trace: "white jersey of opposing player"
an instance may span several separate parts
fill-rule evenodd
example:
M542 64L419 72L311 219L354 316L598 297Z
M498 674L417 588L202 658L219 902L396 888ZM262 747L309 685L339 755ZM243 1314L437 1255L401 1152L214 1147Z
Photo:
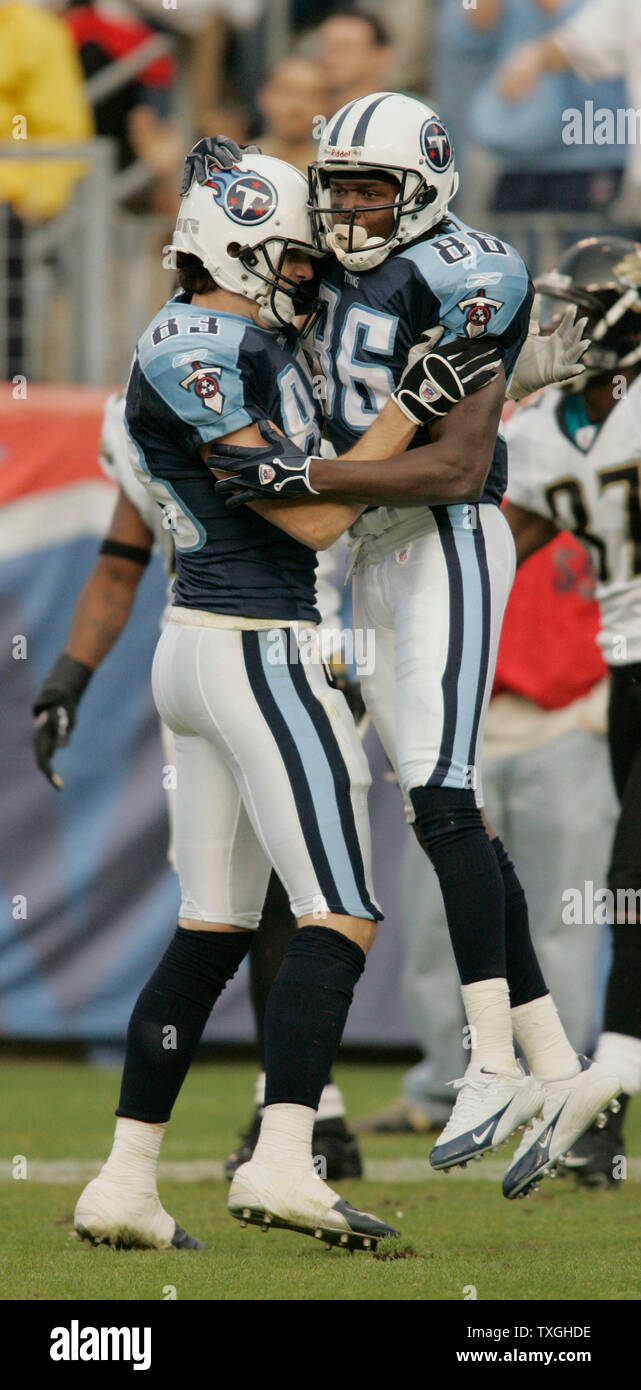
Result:
M174 571L174 552L172 531L167 525L163 511L145 487L138 481L130 455L131 443L124 423L125 391L109 396L105 404L99 448L99 461L105 475L119 485L153 536L162 553L169 573Z
M600 603L602 624L598 640L608 666L641 662L641 376L627 388L626 396L618 401L600 428L586 425L576 430L575 442L563 431L558 412L563 393L554 387L546 390L536 402L515 412L506 427L509 456L508 501L553 520L561 529L572 531L591 553L597 578L596 595Z

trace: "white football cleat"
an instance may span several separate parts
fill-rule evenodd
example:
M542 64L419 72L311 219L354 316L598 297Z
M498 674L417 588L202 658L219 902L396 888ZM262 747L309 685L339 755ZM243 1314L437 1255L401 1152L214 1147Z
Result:
M470 1064L463 1077L450 1084L460 1091L455 1106L447 1123L430 1155L430 1163L436 1170L445 1170L457 1165L462 1165L504 1142L516 1128L532 1118L540 1110L544 1100L544 1091L531 1075L526 1075L517 1061L517 1071L500 1071L481 1064Z
M503 1180L502 1191L507 1198L525 1196L540 1176L554 1176L549 1167L559 1161L592 1123L599 1120L607 1108L618 1110L618 1103L615 1099L622 1089L620 1081L603 1066L579 1055L580 1070L574 1077L542 1082L545 1098L541 1114L526 1131Z
M94 1244L108 1244L120 1249L204 1249L202 1242L187 1234L163 1208L155 1187L144 1190L115 1181L103 1171L85 1187L78 1200L74 1216L74 1226L78 1235Z
M347 1248L375 1251L379 1240L400 1233L371 1214L357 1210L344 1200L311 1170L289 1169L266 1164L256 1159L251 1159L236 1170L231 1184L228 1201L228 1210L242 1225L257 1224L265 1231L271 1227L291 1230L323 1240L328 1244Z

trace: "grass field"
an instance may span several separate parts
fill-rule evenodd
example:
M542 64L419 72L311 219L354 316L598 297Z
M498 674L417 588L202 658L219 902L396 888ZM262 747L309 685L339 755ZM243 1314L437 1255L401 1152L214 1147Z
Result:
M639 1252L641 1233L641 1102L632 1105L626 1127L631 1174L611 1192L584 1192L569 1178L545 1181L533 1199L509 1204L500 1193L500 1175L508 1160L508 1149L459 1174L435 1175L428 1168L429 1140L413 1136L365 1138L366 1179L341 1183L341 1194L402 1228L402 1237L385 1256L349 1255L294 1234L242 1229L225 1213L226 1183L210 1174L231 1148L250 1111L255 1068L248 1062L198 1065L188 1077L163 1144L162 1163L170 1166L159 1182L162 1201L182 1226L208 1243L206 1252L121 1252L80 1243L71 1230L73 1207L93 1163L104 1159L110 1146L119 1073L68 1062L10 1062L3 1065L4 1102L0 1124L0 1226L6 1236L0 1256L0 1297L5 1300L162 1300L171 1296L181 1300L462 1300L475 1295L480 1300L638 1300L641 1295ZM336 1070L352 1115L369 1112L396 1097L402 1068L343 1065ZM27 1158L27 1180L12 1178L12 1162L18 1154Z

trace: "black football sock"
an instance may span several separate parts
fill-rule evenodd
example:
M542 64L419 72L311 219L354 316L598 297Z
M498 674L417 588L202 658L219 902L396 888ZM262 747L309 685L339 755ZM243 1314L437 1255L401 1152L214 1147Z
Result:
M641 1039L641 927L638 923L630 922L612 926L613 948L612 964L607 985L603 1031Z
M433 862L442 892L448 927L461 982L465 985L487 979L506 978L505 923L505 889L499 864L475 801L474 790L437 787L415 788L409 793L415 813L414 830L421 845Z
M249 955L251 996L256 1026L257 1041L262 1070L265 1070L264 1034L265 1011L270 990L283 960L286 950L296 931L296 922L291 912L287 894L277 875L272 871L258 930L253 935Z
M213 1006L227 983L235 974L250 945L251 932L225 932L178 928L160 963L138 997L128 1027L126 1054L117 1115L151 1123L167 1122Z
M321 1093L327 1081L343 1032L355 986L365 966L365 954L358 945L336 930L319 926L306 926L298 929L287 951L269 996L265 1019L266 1090L265 1105L288 1103L317 1109Z
M503 877L505 895L506 967L511 1006L516 1007L548 993L530 934L528 909L524 892L514 866L498 835L491 842Z

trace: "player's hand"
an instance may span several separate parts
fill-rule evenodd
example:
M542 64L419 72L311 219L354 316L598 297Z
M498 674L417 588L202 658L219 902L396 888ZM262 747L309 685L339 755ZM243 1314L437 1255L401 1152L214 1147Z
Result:
M251 449L225 444L213 445L208 458L208 466L230 471L234 475L216 482L216 492L224 498L227 508L231 510L257 498L274 497L289 499L311 494L318 495L309 480L309 467L316 457L306 455L289 439L278 433L267 419L258 421L259 429L268 447Z
M575 322L576 306L569 305L553 333L545 335L529 334L518 357L507 393L509 399L518 401L548 385L569 380L584 373L585 368L580 359L590 345L590 339L582 337L588 322L585 316Z
M405 416L418 425L428 425L445 416L459 401L483 388L496 378L502 365L501 354L490 339L457 338L443 346L435 345L434 330L428 330L411 350L406 368L392 397Z
M52 759L56 752L67 744L75 722L77 704L92 674L91 668L71 657L63 652L51 669L32 707L34 718L33 746L37 765L54 787L59 791L64 785L63 779L52 767Z
M232 139L224 135L216 135L199 140L185 159L182 185L180 194L182 198L188 191L194 178L201 184L206 184L212 165L216 168L223 170L232 168L245 154L260 153L260 147L254 144L240 146Z
M352 679L346 666L342 661L331 660L326 668L330 684L344 695L348 707L357 726L367 711L362 695L360 683L357 679Z

